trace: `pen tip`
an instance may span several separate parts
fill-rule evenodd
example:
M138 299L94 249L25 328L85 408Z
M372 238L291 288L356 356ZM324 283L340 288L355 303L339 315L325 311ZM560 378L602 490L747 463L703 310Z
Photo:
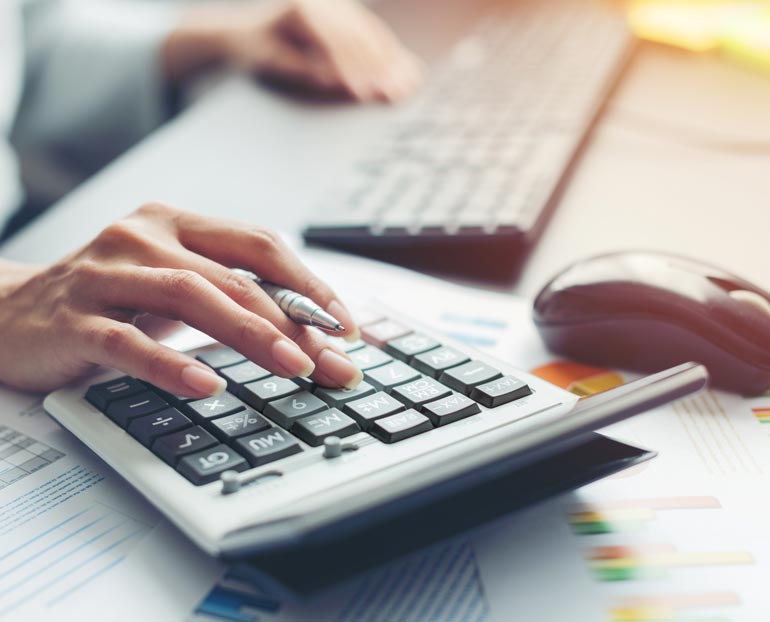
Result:
M345 327L341 324L339 323L334 327L334 331L337 332L341 332L345 331Z

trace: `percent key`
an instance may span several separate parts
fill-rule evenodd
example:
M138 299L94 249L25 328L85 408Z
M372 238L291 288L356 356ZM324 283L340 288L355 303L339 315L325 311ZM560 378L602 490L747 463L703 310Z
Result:
M251 408L237 413L216 419L210 421L212 433L220 439L225 442L238 437L262 431L270 427L269 422L260 414Z

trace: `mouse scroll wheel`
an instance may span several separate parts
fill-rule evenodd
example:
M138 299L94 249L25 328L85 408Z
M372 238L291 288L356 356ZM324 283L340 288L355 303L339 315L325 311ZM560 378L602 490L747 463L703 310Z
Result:
M748 304L770 316L770 303L767 299L753 291L745 290L734 290L729 292L729 296L735 300Z

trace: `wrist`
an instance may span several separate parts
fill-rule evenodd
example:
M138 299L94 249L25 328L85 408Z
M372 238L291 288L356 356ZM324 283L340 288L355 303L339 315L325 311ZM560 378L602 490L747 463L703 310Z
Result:
M163 62L166 75L170 82L178 82L207 69L218 66L226 62L228 55L227 47L228 35L225 25L216 20L206 19L207 10L191 10L183 16L176 28L168 35L163 50Z

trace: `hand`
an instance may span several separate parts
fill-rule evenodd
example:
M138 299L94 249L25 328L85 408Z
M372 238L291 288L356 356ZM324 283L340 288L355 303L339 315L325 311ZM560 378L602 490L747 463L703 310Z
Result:
M319 280L271 232L239 223L205 217L152 203L111 225L85 247L49 268L18 272L19 280L14 286L4 281L0 290L0 382L24 389L50 390L93 371L97 365L111 366L175 394L203 398L224 390L224 382L211 369L187 355L161 345L137 327L138 322L158 326L158 319L180 320L237 349L249 359L282 377L309 376L326 386L354 387L363 376L345 354L335 349L320 331L293 323L253 281L233 273L229 267L241 267L307 295L340 320L347 329L342 336L356 337L358 332L349 313L328 286Z
M353 0L280 0L276 2L210 5L191 9L177 31L170 39L171 47L167 49L167 61L173 75L175 65L187 71L191 62L199 62L205 57L204 50L214 50L224 61L250 72L326 92L342 92L359 101L379 100L396 101L410 94L421 81L421 62L402 46L390 29L377 17Z

